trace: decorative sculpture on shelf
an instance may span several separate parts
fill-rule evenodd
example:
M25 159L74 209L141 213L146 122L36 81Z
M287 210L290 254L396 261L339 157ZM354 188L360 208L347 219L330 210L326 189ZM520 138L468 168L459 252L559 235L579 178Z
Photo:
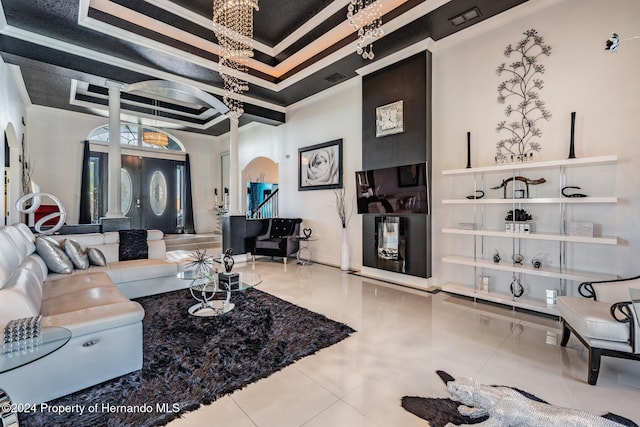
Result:
M542 259L539 257L534 257L531 262L532 262L532 266L536 269L540 269L542 266Z
M527 212L523 209L519 209L517 208L514 210L509 210L507 215L505 218L506 221L530 221L533 217Z
M484 191L480 190L476 190L475 193L476 194L471 195L465 197L468 199L481 199L485 195Z
M471 142L470 143L471 137L471 133L469 132L467 132L467 161L466 168L471 168L471 156L470 152L471 148L470 146Z
M495 263L499 263L501 259L501 257L498 250L496 249L493 255L493 262Z
M514 273L512 276L512 281L510 285L510 291L514 298L518 298L522 296L524 293L524 287L521 282L519 278L518 279Z
M544 74L545 66L539 63L539 59L542 55L549 56L551 52L551 46L545 44L543 39L534 28L523 33L526 37L513 46L509 43L504 52L505 57L510 58L513 53L515 57L509 65L503 63L497 68L496 72L499 76L506 72L509 77L498 86L498 104L505 104L507 99L513 95L517 99L515 107L510 104L505 110L506 117L510 118L515 116L511 122L503 121L497 124L497 133L506 132L508 138L500 140L497 144L496 163L503 163L514 160L520 162L532 160L533 152L541 150L541 144L534 139L539 137L543 134L537 126L538 121L551 119L551 113L546 109L545 104L539 97L538 91L543 88L543 81L535 76Z
M529 198L529 185L537 185L542 184L547 182L545 178L541 178L536 180L534 180L521 176L514 176L516 177L511 177L507 179L503 180L501 184L495 187L491 187L491 189L498 189L503 188L503 198L507 200L507 187L509 182L514 181L519 181L525 183L526 187L524 198Z
M577 190L581 189L581 187L575 186L566 186L562 188L561 193L564 197L573 198L578 198L587 197L587 195L586 194L576 193L567 194L566 191L568 189L577 189Z
M575 121L576 113L572 111L571 116L571 120L570 141L570 147L568 159L572 159L576 158L575 153L574 138L575 140Z

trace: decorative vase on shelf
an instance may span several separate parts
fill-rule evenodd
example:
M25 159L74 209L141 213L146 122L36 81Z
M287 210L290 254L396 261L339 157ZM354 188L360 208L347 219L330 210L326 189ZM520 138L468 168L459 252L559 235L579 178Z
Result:
M343 238L341 248L341 260L340 269L344 271L349 270L350 252L350 247L348 243L347 228L343 228Z

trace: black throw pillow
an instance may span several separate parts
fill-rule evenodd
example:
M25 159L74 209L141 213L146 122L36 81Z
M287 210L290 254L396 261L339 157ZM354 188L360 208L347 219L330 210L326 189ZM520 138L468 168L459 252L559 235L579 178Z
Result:
M136 229L132 230L119 230L119 260L122 261L140 259L148 259L147 231L143 229Z

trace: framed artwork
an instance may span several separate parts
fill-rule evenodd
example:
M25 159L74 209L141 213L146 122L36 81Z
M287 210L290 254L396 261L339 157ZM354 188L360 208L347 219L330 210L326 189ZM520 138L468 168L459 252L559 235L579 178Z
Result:
M376 108L376 137L381 137L404 132L403 107L403 101L401 100L396 102Z
M299 174L298 191L342 188L343 184L342 175L342 138L324 143L306 147L299 149Z
M410 187L419 185L419 181L418 164L411 164L413 165L400 166L397 168L398 176L398 187Z

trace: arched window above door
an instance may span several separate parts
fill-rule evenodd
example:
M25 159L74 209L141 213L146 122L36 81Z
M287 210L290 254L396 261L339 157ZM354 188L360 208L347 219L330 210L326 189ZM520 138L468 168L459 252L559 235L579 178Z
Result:
M172 135L162 130L147 126L143 126L136 124L130 124L124 123L120 125L121 145L134 146L162 150L170 150L184 152L185 150L183 144ZM104 125L90 132L87 139L91 141L100 141L107 142L109 139L109 125Z

